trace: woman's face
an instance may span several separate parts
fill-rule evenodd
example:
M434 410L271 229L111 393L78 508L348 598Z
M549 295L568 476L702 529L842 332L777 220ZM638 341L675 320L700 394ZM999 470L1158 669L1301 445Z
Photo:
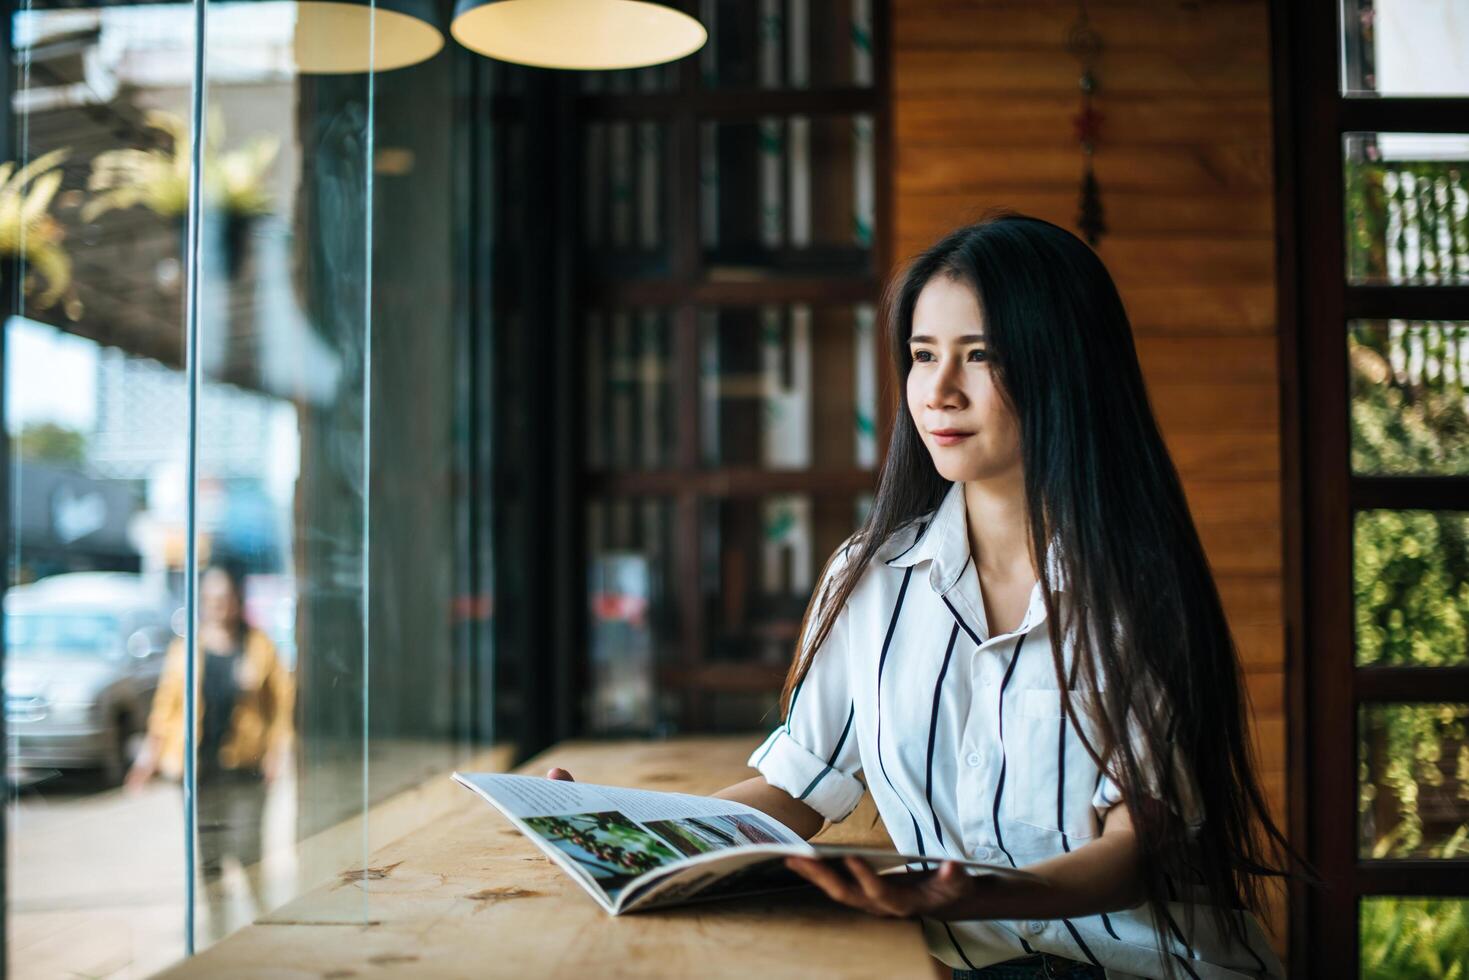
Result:
M200 583L200 605L201 621L205 624L224 627L233 630L238 624L241 612L239 599L230 576L222 569L214 568L205 572Z
M907 401L914 423L939 472L945 479L958 482L987 479L1017 471L1021 466L1020 433L1017 419L1001 391L989 360L983 320L976 293L964 282L939 273L922 288L915 306L908 348L912 362L907 381Z

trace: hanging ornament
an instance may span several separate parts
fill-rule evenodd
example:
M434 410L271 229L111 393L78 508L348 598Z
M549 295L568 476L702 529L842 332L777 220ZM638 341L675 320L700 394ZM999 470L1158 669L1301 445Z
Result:
M1067 32L1066 45L1069 52L1078 59L1081 69L1079 84L1081 95L1080 111L1072 118L1075 135L1083 152L1083 169L1080 206L1077 223L1089 244L1095 247L1106 230L1104 214L1099 185L1093 170L1093 158L1103 115L1095 109L1092 101L1097 85L1094 69L1102 47L1101 35L1090 25L1085 0L1080 0L1078 16Z

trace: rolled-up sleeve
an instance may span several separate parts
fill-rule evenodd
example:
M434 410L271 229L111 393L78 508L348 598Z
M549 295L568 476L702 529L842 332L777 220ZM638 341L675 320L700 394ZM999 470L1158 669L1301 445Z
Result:
M816 650L807 674L793 693L786 719L751 755L748 763L759 771L769 784L783 790L833 822L840 822L855 809L865 790L855 774L862 768L855 728L855 705L850 688L848 668L849 613L844 606L820 648ZM844 564L845 544L828 568L820 587L823 598L828 595L828 586ZM809 618L808 633L802 636L799 649L805 650L820 618L819 611Z

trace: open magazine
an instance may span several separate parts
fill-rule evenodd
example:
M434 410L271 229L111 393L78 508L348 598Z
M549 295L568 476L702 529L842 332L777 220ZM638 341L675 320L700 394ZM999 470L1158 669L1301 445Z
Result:
M810 844L764 813L734 801L683 794L630 789L527 776L455 772L453 778L489 802L612 914L808 885L805 879L783 866L785 856L820 857L858 856L880 873L918 867L937 868L937 859L868 848ZM1030 878L1030 874L1007 867L966 860L961 862L971 873Z

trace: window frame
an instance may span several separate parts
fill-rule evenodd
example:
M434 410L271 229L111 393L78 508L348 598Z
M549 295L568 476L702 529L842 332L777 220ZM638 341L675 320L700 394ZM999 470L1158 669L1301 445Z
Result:
M1299 4L1275 0L1272 4L1273 113L1276 155L1283 490L1285 497L1289 829L1292 842L1320 874L1320 885L1291 884L1290 956L1293 975L1356 976L1360 971L1359 900L1370 896L1469 897L1469 865L1457 860L1360 860L1357 851L1357 717L1359 705L1378 702L1469 702L1469 668L1355 667L1352 531L1355 512L1367 509L1469 509L1469 476L1355 476L1350 469L1349 385L1345 352L1348 321L1359 319L1469 320L1469 286L1351 286L1346 282L1342 139L1349 132L1465 132L1469 97L1374 97L1342 95L1340 58L1349 38L1342 23L1342 4Z

